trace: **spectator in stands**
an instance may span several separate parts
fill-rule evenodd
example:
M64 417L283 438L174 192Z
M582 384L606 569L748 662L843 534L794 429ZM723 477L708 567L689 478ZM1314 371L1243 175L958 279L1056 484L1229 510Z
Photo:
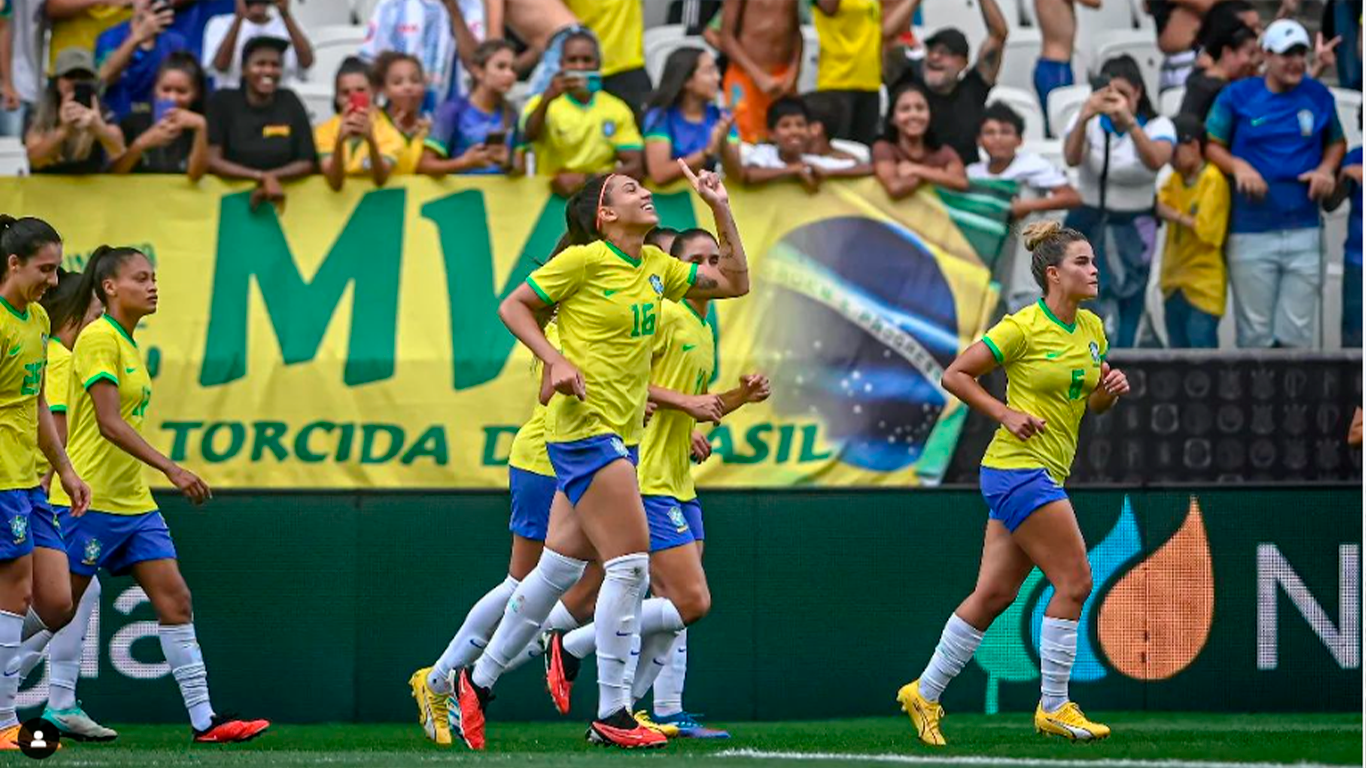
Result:
M18 136L22 134L25 108L17 89L14 73L16 55L11 55L16 37L15 30L16 25L12 0L3 0L0 4L0 136Z
M1101 0L1033 0L1038 25L1040 29L1042 42L1040 55L1035 65L1033 80L1037 95L1045 117L1045 133L1052 136L1054 127L1048 124L1047 113L1048 94L1058 88L1072 86L1074 82L1072 55L1075 48L1075 39L1077 26L1076 7L1077 2L1088 8L1097 9L1101 7Z
M1348 153L1344 159L1334 194L1327 202L1326 208L1331 211L1336 209L1344 200L1350 198L1351 203L1347 236L1344 247L1341 340L1342 347L1362 347L1362 335L1363 315L1362 290L1363 268L1362 230L1362 146L1357 146ZM1360 109L1356 120L1361 121Z
M48 46L49 54L49 65L55 73L56 57L63 51L70 48L83 50L93 55L98 36L106 30L131 18L133 14L131 0L116 0L109 2L86 0L43 0L42 9L50 23L51 34Z
M259 37L248 42L243 51L242 88L215 92L208 107L210 171L223 178L252 180L258 184L250 199L254 209L264 202L282 205L284 200L283 182L313 174L316 169L316 154L312 128L304 106L293 92L279 87L283 69L283 56L289 43L281 38Z
M1262 41L1266 63L1264 76L1231 83L1217 98L1207 118L1207 158L1235 180L1227 261L1234 294L1239 346L1261 348L1276 346L1307 347L1314 342L1314 322L1319 314L1322 257L1319 202L1334 191L1338 166L1345 153L1345 143L1333 96L1325 86L1305 76L1310 37L1299 23L1282 19L1268 26Z
M871 175L873 171L870 148L855 142L840 141L845 147L837 147L830 137L828 126L839 125L841 121L843 102L837 98L832 99L828 93L813 92L803 97L808 117L808 140L805 158L822 177L859 177Z
M314 129L314 143L317 149L320 169L332 190L340 190L347 176L370 178L377 187L382 187L392 173L403 144L402 139L388 122L378 117L380 110L375 101L369 65L357 57L349 57L342 62L335 77L334 116Z
M234 11L236 0L172 0L175 7L175 18L170 28L187 40L191 52L202 62L204 54L203 45L206 26L211 19L220 15L231 15Z
M427 95L426 80L421 63L416 57L398 52L390 51L381 54L376 60L373 67L374 86L380 93L383 110L377 117L391 125L403 144L393 172L400 175L411 175L416 173L424 151L424 146L432 122L423 115L423 107Z
M645 163L649 179L657 185L666 185L685 176L677 161L681 157L694 172L705 170L717 171L723 165L729 175L736 175L740 168L738 135L734 129L735 118L721 110L715 103L721 78L712 54L700 48L688 47L676 50L670 54L661 77L660 87L650 99L644 121Z
M925 182L960 191L967 191L969 183L965 167L958 153L949 145L940 140L935 128L927 91L921 84L905 84L894 94L886 120L883 135L873 146L873 162L877 178L892 199L899 200L912 194Z
M121 156L125 148L122 134L111 114L104 109L97 95L98 84L93 57L87 49L71 48L58 53L54 72L25 137L29 164L34 173L68 174L87 174L103 172L109 158Z
M1063 171L1036 152L1020 152L1025 126L1024 119L1004 103L998 102L987 107L979 132L978 141L988 160L975 162L967 167L967 175L970 180L1003 180L1017 182L1020 193L1029 189L1034 195L1014 198L1011 207L1012 219L1022 219L1034 213L1075 208L1082 203L1080 195L1071 185Z
M615 96L601 91L600 54L596 38L586 30L576 30L562 41L561 61L563 68L552 80L545 92L530 98L523 111L521 133L534 150L537 174L550 177L552 191L568 197L583 186L589 176L613 171L640 179L644 173L642 157L643 142L629 106Z
M805 155L810 136L809 129L809 117L804 102L799 98L788 96L777 99L770 105L767 118L767 132L771 141L762 145L743 145L741 178L745 184L755 185L781 181L797 181L812 195L819 190L821 175Z
M882 53L884 41L897 35L908 25L916 3L900 3L884 18L881 0L814 0L813 19L820 46L817 76L817 91L835 94L843 103L847 122L829 131L832 138L847 139L871 145L877 137L882 83Z
M120 127L127 147L126 151L112 163L111 173L131 173L186 174L195 182L208 171L208 153L207 122L204 116L206 93L205 73L191 52L185 51L170 54L161 65L154 84L152 110L134 113L123 120Z
M443 0L379 0L374 9L369 25L366 39L360 50L361 58L373 64L384 51L394 51L411 55L417 58L427 79L427 93L423 106L423 112L430 112L451 90L455 48L450 18Z
M935 133L958 153L964 165L976 162L979 158L974 128L981 125L989 92L996 83L1008 30L1005 18L994 0L980 0L980 8L989 34L979 49L976 64L969 70L969 45L963 33L953 28L942 29L925 41L925 58L921 64L911 66L898 84L915 83L923 86L933 116Z
M1153 110L1137 61L1126 54L1105 61L1091 96L1066 128L1064 155L1069 166L1080 168L1079 184L1083 205L1068 214L1065 225L1083 233L1092 244L1101 265L1097 313L1103 318L1113 347L1133 347L1144 306L1144 296L1156 243L1157 222L1154 216L1156 175L1171 157L1175 136L1171 121ZM1111 244L1116 252L1108 254Z
M468 98L455 95L440 107L435 117L417 172L438 177L451 173L462 174L503 174L511 169L511 148L516 147L516 115L506 96L516 81L514 45L504 40L492 39L478 45L469 67L473 82Z
M130 20L110 28L98 36L95 53L100 78L104 85L103 104L120 120L133 113L150 111L152 90L162 63L173 52L185 50L188 44L180 34L167 30L174 16L169 0L133 0L134 15Z
M564 0L570 11L597 36L603 53L601 67L603 89L626 103L636 115L640 114L653 89L650 78L644 67L644 32L643 3L639 0Z
M746 2L742 0L729 0L723 5L720 21L719 48L730 61L723 80L724 103L734 113L740 140L753 145L765 141L768 108L775 98L796 93L803 52L803 40L797 0L770 0L766 2ZM842 129L842 123L832 127Z
M1171 157L1172 172L1159 192L1156 211L1159 217L1168 224L1160 278L1169 348L1214 348L1218 347L1217 328L1225 309L1227 287L1223 252L1230 209L1230 193L1227 180L1221 171L1204 158L1205 131L1202 120L1191 114L1181 114L1174 121L1177 142Z
M1256 32L1240 21L1214 36L1206 51L1213 59L1212 64L1194 72L1186 79L1185 92L1180 105L1180 113L1192 115L1201 121L1205 119L1217 96L1229 82L1254 75L1260 63L1260 49Z
M216 16L209 20L204 29L202 51L204 67L212 73L217 88L236 88L240 84L242 51L247 42L257 37L266 36L289 40L291 44L285 55L283 77L287 83L296 82L314 63L314 52L311 42L290 11L289 0L235 0L234 13Z

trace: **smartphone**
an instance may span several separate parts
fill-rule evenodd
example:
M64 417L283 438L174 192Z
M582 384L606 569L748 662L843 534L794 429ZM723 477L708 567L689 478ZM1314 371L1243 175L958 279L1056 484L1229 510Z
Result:
M507 140L507 132L504 130L496 130L488 133L485 139L484 144L489 147L501 146L505 144Z
M90 108L94 108L95 92L95 87L94 83L85 81L75 83L74 87L73 100L78 103Z
M350 94L348 98L348 111L357 112L361 112L368 111L371 103L369 93L362 91L358 91Z
M173 100L167 99L155 99L153 106L153 124L158 123L164 119L170 111L176 108L176 104Z
M582 74L586 82L586 87L590 94L602 91L602 83L603 79L601 73L597 71L582 72Z

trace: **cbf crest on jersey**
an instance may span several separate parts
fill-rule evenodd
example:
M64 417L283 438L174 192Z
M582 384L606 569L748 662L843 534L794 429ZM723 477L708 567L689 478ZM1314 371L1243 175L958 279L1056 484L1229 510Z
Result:
M1297 115L1298 124L1302 135L1306 137L1311 136L1313 132L1314 122L1314 114L1309 110L1306 109L1298 111Z
M1098 345L1094 340L1089 343L1089 351L1094 363L1098 365L1101 363Z
M610 440L610 444L612 448L617 454L619 456L624 458L628 456L628 452L625 445L620 438L614 436Z
M11 532L14 538L13 544L21 544L26 540L28 531L28 518L24 516L15 516L10 519L10 524Z
M671 523L675 526L677 532L682 533L688 531L688 524L679 506L674 506L667 512Z
M91 566L97 565L101 554L102 548L101 542L97 539L91 538L87 542L84 548L83 564Z
M662 296L664 292L664 287L661 278L657 275L651 275L650 280L650 284L657 295Z
M602 123L602 132L605 137L610 138L614 136L617 130L617 126L615 121L609 120Z

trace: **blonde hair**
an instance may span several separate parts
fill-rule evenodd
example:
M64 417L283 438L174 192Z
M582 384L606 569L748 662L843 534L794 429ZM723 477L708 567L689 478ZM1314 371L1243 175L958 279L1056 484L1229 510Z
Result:
M1046 295L1048 290L1046 276L1046 268L1059 266L1065 257L1068 246L1072 243L1087 240L1079 231L1063 226L1061 222L1054 220L1044 220L1028 224L1021 232L1021 236L1028 251L1032 254L1031 263L1031 272L1037 283Z

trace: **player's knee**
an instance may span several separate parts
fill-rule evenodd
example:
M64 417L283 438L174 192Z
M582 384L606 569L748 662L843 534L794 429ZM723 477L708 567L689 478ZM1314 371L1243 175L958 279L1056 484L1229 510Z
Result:
M192 597L187 585L183 583L169 590L159 598L157 606L161 623L173 625L192 623Z
M691 625L702 619L709 613L711 606L711 600L709 589L704 585L696 585L696 586L683 590L672 598L680 616L686 625Z
M48 630L54 633L69 623L74 613L74 605L68 593L65 599L47 599L35 602L34 609Z
M1055 588L1059 595L1070 602L1079 605L1083 604L1091 595L1093 583L1089 568L1083 569L1060 580L1061 584L1056 584Z
M975 594L981 611L994 618L1004 612L1016 598L1018 590L994 585L978 586Z

